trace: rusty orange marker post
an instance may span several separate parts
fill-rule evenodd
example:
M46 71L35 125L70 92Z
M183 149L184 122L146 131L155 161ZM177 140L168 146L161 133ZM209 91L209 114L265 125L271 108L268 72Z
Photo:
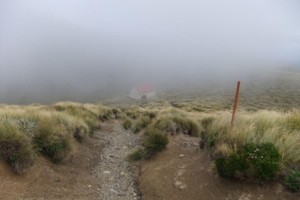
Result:
M238 81L237 84L235 99L233 107L232 117L231 121L231 125L230 129L232 130L234 126L234 123L235 115L237 107L239 94L240 85L240 81Z

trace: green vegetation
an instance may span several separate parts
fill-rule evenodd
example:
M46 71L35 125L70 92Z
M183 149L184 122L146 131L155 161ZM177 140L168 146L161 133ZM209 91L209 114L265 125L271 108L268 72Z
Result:
M216 116L211 125L206 128L204 133L204 137L209 138L213 138L212 150L217 154L226 155L228 151L233 151L242 147L248 143L260 144L263 143L272 143L278 150L284 165L286 166L300 162L300 151L299 147L300 137L299 130L292 128L287 122L287 120L294 116L295 112L287 113L283 113L272 111L260 111L262 112L250 113L241 113L237 116L234 129L230 131L230 113L223 113ZM223 148L225 144L227 148Z
M290 170L287 176L285 177L284 184L288 189L294 192L296 192L300 190L300 171L298 170Z
M226 158L220 158L216 159L215 163L216 163L217 170L220 176L229 178L245 176L249 178L256 178L259 182L263 182L272 181L278 172L280 167L280 156L277 149L275 148L273 144L269 143L260 144L256 144L250 143L252 144L247 144L241 149Z
M185 116L181 116L177 115L179 116L170 116L161 118L156 122L155 127L161 130L169 132L173 134L177 133L181 133L192 136L198 137L200 133L200 127L198 123L197 123L192 119Z
M142 139L142 146L143 148L138 149L129 155L128 158L129 160L134 161L139 160L143 158L149 159L156 155L159 152L163 151L166 147L169 142L168 137L168 136L159 130L157 129L152 128L148 128L145 132Z
M33 164L35 156L35 152L31 143L31 142L30 138L21 132L18 128L8 124L1 123L0 126L0 154L1 158L9 164L16 173L22 173L28 169Z
M144 149L141 148L136 150L135 151L128 155L127 159L130 161L136 161L141 160L144 156Z
M149 129L145 134L143 140L143 144L146 158L150 158L156 154L156 153L160 152L165 149L169 141L167 135L156 129Z
M150 117L148 116L142 116L144 117L140 117L137 121L134 127L134 133L138 133L142 130L146 128L150 125L152 121Z
M63 161L70 156L73 147L76 143L75 141L80 143L82 142L99 127L99 116L105 116L110 115L106 110L112 110L112 116L115 117L115 114L119 114L119 110L113 110L101 105L81 104L70 102L64 102L49 106L34 105L28 106L1 106L0 115L0 158L7 162L16 173L23 173L34 164L36 156L40 153L46 156L55 163Z
M123 126L125 130L128 130L132 128L132 121L130 119L126 119L123 123Z

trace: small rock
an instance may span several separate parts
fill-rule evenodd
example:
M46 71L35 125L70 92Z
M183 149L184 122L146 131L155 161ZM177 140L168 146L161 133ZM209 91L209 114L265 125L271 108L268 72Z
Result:
M182 158L186 156L184 154L180 154L179 157Z
M88 188L91 188L92 186L93 185L88 185Z
M116 190L112 189L110 189L110 192L115 194L118 195L118 192Z
M102 173L106 174L110 174L112 172L109 171L105 171Z
M123 176L127 174L125 172L121 172L121 173L119 174Z
M178 187L182 190L187 188L187 186L188 185L184 184Z
M180 187L183 183L179 181L176 181L175 184L176 187Z

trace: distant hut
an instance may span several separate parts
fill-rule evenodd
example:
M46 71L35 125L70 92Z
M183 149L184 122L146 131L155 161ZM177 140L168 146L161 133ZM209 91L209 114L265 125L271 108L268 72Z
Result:
M130 91L129 96L131 98L138 100L143 100L150 99L156 96L156 92L153 86L145 84L143 85L141 85L137 86Z

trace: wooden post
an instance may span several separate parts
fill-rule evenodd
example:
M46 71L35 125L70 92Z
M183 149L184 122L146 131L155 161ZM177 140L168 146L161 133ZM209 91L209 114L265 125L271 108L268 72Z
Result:
M231 125L230 129L232 130L234 126L235 115L237 107L239 94L240 85L240 81L238 81L237 84L235 99L233 107L232 117L231 121Z

